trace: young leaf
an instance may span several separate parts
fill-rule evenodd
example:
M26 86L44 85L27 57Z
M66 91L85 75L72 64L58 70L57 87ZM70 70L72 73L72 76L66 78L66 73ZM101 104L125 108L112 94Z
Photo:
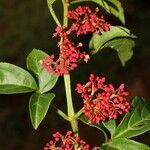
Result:
M101 51L104 48L108 47L112 48L116 50L121 61L123 66L124 66L126 61L128 61L131 57L133 53L133 50L132 50L135 44L134 45L134 40L136 37L132 34L131 34L129 30L123 27L117 26L111 26L109 31L105 32L104 31L101 35L95 34L94 33L91 39L89 44L89 48L92 50L91 53L94 54Z
M36 129L37 129L40 124L44 118L52 101L55 96L53 93L49 93L43 94L34 93L30 98L29 107L30 116L32 124L35 130Z
M30 73L23 69L19 67L12 64L6 63L0 63L0 94L8 94L25 93L35 91L37 88L36 82Z
M150 108L143 98L139 97L135 97L132 103L133 107L131 111L126 114L121 122L116 129L114 135L113 133L113 138L118 138L123 137L130 138L144 133L150 130Z
M111 134L111 137L115 131L116 127L116 121L112 119L107 121L102 121L103 125L108 129Z
M141 150L150 150L150 147L144 144L128 139L124 138L117 138L119 139L114 139L110 142L106 144L105 144L100 148L103 150L134 150L132 149Z
M124 24L125 24L125 20L124 13L122 6L119 0L110 0L112 1L108 0L74 0L76 1L72 1L71 4L73 4L83 2L93 2L99 5L103 8L109 13L110 13L116 17Z
M39 91L40 93L44 93L52 89L56 83L58 78L59 77L54 74L52 74L48 73L42 66L41 67L40 60L42 60L49 55L42 51L41 50L33 49L31 53L28 55L27 60L27 68L33 72L36 76L38 80L39 86Z

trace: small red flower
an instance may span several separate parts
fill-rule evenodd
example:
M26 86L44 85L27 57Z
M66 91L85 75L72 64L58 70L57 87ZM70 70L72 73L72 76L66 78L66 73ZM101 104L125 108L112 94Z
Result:
M125 92L124 89L124 84L121 84L118 89L115 90L115 89L112 84L105 84L105 78L95 77L92 73L89 78L89 82L88 82L85 84L77 84L76 91L82 95L80 96L84 99L84 103L82 111L88 117L88 121L91 123L94 122L98 123L101 121L107 120L105 119L107 118L112 119L116 119L118 116L119 115L129 111L130 107L130 105L126 97L128 96L128 92Z
M51 55L47 57L42 61L41 62L42 66L49 72L51 73L55 73L59 76L64 74L68 74L70 72L68 71L74 70L77 66L77 62L81 59L85 60L86 63L89 59L88 55L84 52L82 52L80 51L80 47L82 47L82 43L78 43L80 44L77 46L68 38L64 28L60 27L58 27L57 26L56 31L53 36L55 37L58 36L61 38L60 43L59 41L58 45L60 48L60 52L59 57L55 62L54 57L54 55Z
M104 20L104 16L100 16L100 18L97 13L99 12L99 9L97 8L96 7L95 12L90 9L89 7L85 6L80 6L78 7L74 10L70 10L68 13L67 17L74 20L74 22L71 27L68 31L68 33L73 32L71 31L76 31L77 35L84 34L88 34L86 33L93 32L91 33L95 32L100 33L106 31L108 31L110 28L110 24Z
M64 136L58 132L57 131L54 135L53 133L54 141L51 140L49 143L47 143L43 150L90 150L90 146L84 141L82 140L78 137L73 136L73 135L72 131L68 131L65 136ZM99 150L97 149L99 148L95 147L91 150Z
M97 12L98 14L99 9L97 7L93 13L92 10L88 7L83 6L79 6L74 10L69 11L67 16L71 19L73 19L76 21L71 25L70 29L67 30L65 26L61 27L56 27L55 32L53 35L53 37L57 37L58 36L61 38L59 43L58 44L59 48L60 46L60 52L59 56L57 60L54 60L54 55L51 55L47 57L43 60L41 61L41 65L50 73L54 73L60 76L64 74L68 74L70 71L75 69L78 65L77 66L78 61L82 59L83 60L87 63L88 62L90 58L89 55L84 52L81 52L81 48L83 45L84 44L80 43L76 46L69 38L68 36L70 35L72 31L76 31L77 36L78 35L82 34L86 34L90 32L93 32L100 33L104 31L108 31L110 27L110 25L109 23L105 21L103 16L98 17Z

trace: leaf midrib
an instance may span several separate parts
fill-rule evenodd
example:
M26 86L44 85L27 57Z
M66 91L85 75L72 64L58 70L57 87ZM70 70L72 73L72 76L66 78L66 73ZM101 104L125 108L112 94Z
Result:
M135 125L135 127L144 121L149 121L150 119L146 120L148 119L143 120L142 118L142 120L137 123L136 123L129 127L128 125L128 128L119 134L116 135L118 136L114 136L114 138L118 138L119 137L125 133L131 130L135 130L134 127ZM128 122L129 122L129 121L128 120ZM129 137L130 137L130 136L129 135ZM132 137L132 136L131 135L131 137Z
M49 84L49 83L55 81L55 82L55 83L54 83L50 85L55 85L55 84L57 82L57 78L56 81L55 80L55 77L54 79L47 81L47 82L42 89L39 89L39 92L42 94L44 90ZM53 86L50 86L52 87L48 90L51 90ZM52 75L51 74L51 76L52 76Z
M9 86L9 85L12 86L20 86L24 87L35 90L37 88L33 88L25 85L17 84L0 84L0 86L3 85L1 86L6 86L4 85ZM32 85L31 83L30 85ZM35 83L35 85L36 85L36 84Z

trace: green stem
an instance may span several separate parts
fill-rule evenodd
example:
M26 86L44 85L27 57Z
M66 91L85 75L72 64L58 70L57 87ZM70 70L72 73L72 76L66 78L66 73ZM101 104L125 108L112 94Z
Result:
M63 18L63 25L67 27L68 25L68 20L67 16L69 3L68 4L66 0L62 0L63 6L64 15Z
M70 74L64 74L64 79L65 87L67 102L67 110L69 121L71 125L73 131L76 136L78 136L78 124L77 119L73 116L75 116L74 108L72 100L71 89ZM63 26L67 27L68 25L68 20L67 16L69 4L68 1L64 0L62 0L63 8L63 13L64 11L63 18Z
M64 74L64 79L65 87L67 102L67 111L69 120L71 124L72 129L76 135L78 132L78 126L76 118L74 117L75 115L73 104L72 99L71 90L70 75L68 74Z
M51 103L51 107L53 107L60 116L66 120L69 121L68 116L62 111L53 105Z
M53 18L58 26L61 26L61 24L58 19L52 7L52 5L51 0L47 0L47 4L50 12Z
M82 109L81 109L75 114L74 118L78 118L82 113Z
M65 74L64 76L65 88L66 92L67 104L68 108L67 106L68 117L73 117L74 115L74 109L72 101L71 89L70 80L70 75L69 74Z

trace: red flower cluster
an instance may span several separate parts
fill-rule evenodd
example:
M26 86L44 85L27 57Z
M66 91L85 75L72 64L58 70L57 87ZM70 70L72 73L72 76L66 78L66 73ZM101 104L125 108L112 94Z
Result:
M91 33L95 32L100 33L106 31L108 31L110 28L110 24L104 20L104 16L100 16L100 18L97 14L99 11L98 7L97 9L96 7L95 12L92 12L92 11L89 7L85 6L80 6L75 9L76 10L71 10L69 11L67 16L69 16L67 17L76 21L72 24L71 29L67 31L69 32L76 31L77 33L77 35L83 34L87 34L89 32L93 32Z
M70 28L70 29L67 30L66 27L57 27L53 36L54 37L59 36L61 39L58 45L60 48L60 53L59 57L55 62L54 57L54 55L51 55L47 57L42 61L41 62L42 66L49 72L51 73L55 73L59 76L64 74L68 74L70 72L68 71L74 70L77 66L77 62L81 59L82 59L86 62L90 59L89 55L84 52L81 52L80 48L81 48L83 44L81 43L80 43L76 46L68 37L71 33L72 31L76 31L76 33L77 35L82 34L86 34L89 32L95 32L99 33L104 31L108 31L110 26L103 18L103 16L100 17L100 18L97 16L98 8L95 9L95 13L93 13L89 7L81 6L80 6L73 10L69 11L67 17L73 19L77 22L74 22Z
M49 72L51 73L55 73L59 76L64 74L68 74L70 70L74 70L77 66L77 62L81 59L85 59L83 60L87 61L85 52L81 53L80 50L80 48L82 45L80 42L78 46L75 46L73 42L71 42L67 36L67 35L63 28L59 27L56 28L56 33L54 33L54 37L59 36L61 37L61 41L58 44L59 48L60 46L60 52L59 57L56 62L55 60L54 62L54 55L49 56L44 59L41 63L44 68Z
M124 84L121 84L117 90L115 90L112 84L108 84L108 85L103 82L105 82L105 78L95 77L92 73L89 78L90 81L85 84L77 84L76 91L81 94L81 96L84 100L84 105L82 110L83 112L88 118L89 123L95 122L98 123L101 121L107 120L105 119L107 118L112 119L116 119L119 114L123 114L124 112L128 112L130 108L130 105L126 97L128 94L128 92L125 92L124 89Z
M54 135L53 133L53 136L55 140L53 142L52 140L47 144L46 145L43 150L90 150L90 148L88 144L84 141L79 138L80 137L75 137L72 135L72 131L68 131L65 136L64 136L58 132L57 131ZM97 147L96 147L91 150L97 150Z

